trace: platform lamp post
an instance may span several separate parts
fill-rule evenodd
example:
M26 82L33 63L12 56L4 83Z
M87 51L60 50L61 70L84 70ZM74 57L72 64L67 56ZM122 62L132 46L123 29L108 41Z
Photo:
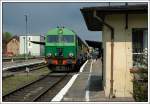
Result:
M25 16L25 20L26 30L26 61L28 58L28 44L27 33L28 33L27 28L28 30L27 23L28 21L27 14L23 15Z
M28 23L27 25L28 21L28 15L27 14L23 15L25 16L25 20L26 30L26 60L28 60L28 36L27 38L28 33L27 28L28 30ZM27 79L28 81L29 78L29 74L28 76L29 72L29 68L27 67L26 66Z
M26 57L25 53L26 55L25 50L25 37L23 37L24 41L24 60L26 59L25 55Z

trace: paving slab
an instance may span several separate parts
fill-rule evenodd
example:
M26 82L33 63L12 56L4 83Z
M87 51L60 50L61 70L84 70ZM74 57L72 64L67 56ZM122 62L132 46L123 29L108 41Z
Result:
M84 71L82 72L77 73L79 74L79 75L72 86L64 97L62 101L85 101L85 94L87 82L88 77L89 73L88 73L90 69L91 60L89 61L88 62L84 68Z
M99 59L97 60L89 60L87 64L85 66L83 72L80 72L79 75L72 86L64 97L62 101L91 101L91 99L97 99L101 96L104 96L105 98L104 92L102 88L102 71L101 66L102 68L101 60ZM88 95L87 94L88 91ZM88 96L88 98L86 97Z
M71 87L68 91L64 96L62 100L60 101L67 102L98 102L125 102L134 101L133 98L111 98L105 97L105 94L102 83L102 64L101 59L94 60L92 59L88 61L88 62L85 66L82 72L77 73L79 74L77 78Z

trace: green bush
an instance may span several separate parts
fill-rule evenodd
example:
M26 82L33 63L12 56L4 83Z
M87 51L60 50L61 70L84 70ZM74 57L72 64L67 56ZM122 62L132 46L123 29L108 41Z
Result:
M136 81L133 81L133 96L135 100L136 101L140 102L144 102L148 101L148 83L146 82L138 81L134 80Z
M143 53L145 54L143 55L142 56L142 57L138 66L135 66L140 69L146 70L147 71L142 71L138 73L134 73L133 89L133 96L135 100L135 101L142 102L147 102L148 100L148 52L146 48Z

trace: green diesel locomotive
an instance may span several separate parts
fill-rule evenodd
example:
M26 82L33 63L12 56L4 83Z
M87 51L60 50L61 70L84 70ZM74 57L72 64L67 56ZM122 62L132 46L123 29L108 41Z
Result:
M78 69L78 68L82 63L86 61L87 57L88 46L81 40L73 30L66 28L63 27L59 28L60 27L53 29L47 32L45 40L45 59L47 64L49 68L50 69L56 71L68 71Z
M88 46L81 40L73 30L66 28L62 27L58 27L53 29L52 29L47 32L45 37L45 41L44 42L30 41L33 43L43 45L45 46L45 62L48 66L50 70L57 71L65 71L78 70L79 68L87 59Z

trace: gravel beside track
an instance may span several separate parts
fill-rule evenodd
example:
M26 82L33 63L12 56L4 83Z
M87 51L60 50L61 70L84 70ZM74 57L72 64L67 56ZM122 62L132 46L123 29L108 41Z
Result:
M37 101L37 99L39 99L42 95L48 91L57 84L65 78L67 74L66 73L58 75L56 75L49 73L51 74L49 74L38 80L33 83L30 84L25 86L24 87L17 90L4 96L3 97L3 102L30 102Z
M70 73L68 76L67 74L66 78L65 76L63 80L58 83L58 84L54 86L46 92L46 93L41 96L36 100L34 101L39 102L50 102L53 98L54 97L58 94L56 93L60 93L59 92L69 81L72 76Z

